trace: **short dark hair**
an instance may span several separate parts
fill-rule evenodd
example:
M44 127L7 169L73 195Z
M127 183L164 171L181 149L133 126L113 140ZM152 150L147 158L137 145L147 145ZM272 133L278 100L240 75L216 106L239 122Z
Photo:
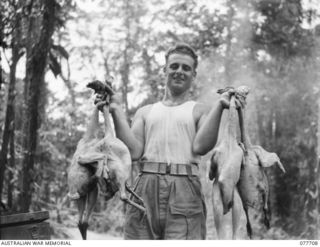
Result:
M180 44L177 44L173 47L168 50L165 55L166 64L168 61L168 59L171 54L175 54L175 53L188 55L193 58L194 62L194 67L195 71L198 65L198 57L193 48L187 44L183 43L178 43Z

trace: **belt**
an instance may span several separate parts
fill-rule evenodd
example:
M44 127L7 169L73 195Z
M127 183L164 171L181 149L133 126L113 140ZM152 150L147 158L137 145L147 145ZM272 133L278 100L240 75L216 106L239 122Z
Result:
M140 172L147 173L166 174L175 175L179 175L198 176L199 172L198 165L194 163L190 164L181 164L173 163L153 162L140 162L139 164L140 168Z

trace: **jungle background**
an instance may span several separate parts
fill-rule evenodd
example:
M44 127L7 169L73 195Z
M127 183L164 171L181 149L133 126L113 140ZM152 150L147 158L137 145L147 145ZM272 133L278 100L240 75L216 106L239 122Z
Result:
M114 88L123 95L123 106L129 121L138 107L162 99L164 85L162 70L165 52L173 43L184 42L190 44L199 53L199 65L197 79L190 97L210 105L218 98L215 90L228 86L248 85L251 89L247 105L249 132L252 142L278 154L286 170L285 175L276 167L266 168L270 185L270 205L272 212L271 229L265 229L258 221L254 221L254 239L320 239L319 193L320 177L319 165L320 143L320 49L319 0L223 0L217 1L201 0L142 0L138 1L122 0L81 0L77 1L57 0L1 0L0 5L1 28L0 33L1 59L0 104L0 190L1 214L45 210L49 210L52 232L55 238L70 238L66 229L77 228L77 209L67 197L67 171L78 141L84 133L89 114L93 106L93 94L85 85L93 79L104 80L108 74L114 76ZM99 200L90 222L90 231L107 234L121 238L124 218L124 207L118 196L109 201ZM216 239L210 199L212 183L207 176L208 154L201 164L202 184L208 208L208 239Z

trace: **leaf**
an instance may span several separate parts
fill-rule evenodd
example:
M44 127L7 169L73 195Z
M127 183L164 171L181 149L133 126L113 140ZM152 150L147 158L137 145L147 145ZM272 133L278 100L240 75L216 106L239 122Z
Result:
M53 73L56 78L57 76L57 75L61 74L61 66L57 60L57 58L51 53L53 52L50 52L49 57L49 65L50 69Z
M52 49L58 52L60 56L61 56L66 59L70 58L69 57L69 53L65 50L65 48L59 45L52 45Z

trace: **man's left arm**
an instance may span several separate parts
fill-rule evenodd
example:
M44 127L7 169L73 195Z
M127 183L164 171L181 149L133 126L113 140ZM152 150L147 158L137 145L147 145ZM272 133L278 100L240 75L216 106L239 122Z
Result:
M202 107L198 109L200 115L199 119L197 123L197 132L195 138L193 142L193 152L199 155L204 155L212 149L215 145L217 141L222 113L224 109L229 107L229 103L230 97L229 93L224 93L220 98L213 106L210 110L206 110Z

